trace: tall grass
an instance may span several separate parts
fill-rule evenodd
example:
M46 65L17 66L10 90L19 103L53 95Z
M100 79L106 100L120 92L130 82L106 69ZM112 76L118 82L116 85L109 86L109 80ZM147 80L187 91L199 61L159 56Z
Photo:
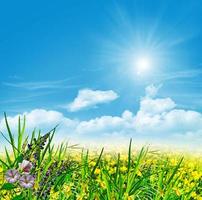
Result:
M162 154L158 154L154 151L150 151L147 147L143 147L139 152L135 152L132 148L132 140L130 140L127 156L119 153L115 154L105 154L102 148L99 154L93 155L88 150L82 149L83 150L71 151L76 146L69 146L64 143L58 146L53 145L53 139L57 127L42 135L40 131L35 130L29 135L25 134L26 123L25 116L22 120L19 116L17 137L13 134L10 127L5 113L5 123L7 130L6 134L1 132L1 134L11 147L11 152L5 146L5 154L0 159L0 165L2 169L2 180L0 180L0 199L26 200L37 199L58 199L65 200L70 199L74 200L78 199L96 200L94 199L109 200L127 200L131 199L150 200L171 200L179 199L183 200L190 199L200 199L202 195L202 187L201 168L197 168L195 163L191 169L187 167L185 162L182 157L170 157ZM20 177L26 175L21 166L26 161L32 166L29 172L30 176L34 177L34 183L31 188L22 186L20 178L13 183L9 182L8 175L8 171L14 169L18 170ZM192 177L194 171L195 173L195 178Z

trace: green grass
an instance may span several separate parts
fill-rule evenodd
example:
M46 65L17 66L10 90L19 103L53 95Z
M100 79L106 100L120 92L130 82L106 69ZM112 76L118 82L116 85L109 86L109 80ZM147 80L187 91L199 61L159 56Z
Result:
M106 200L127 200L131 199L150 200L173 200L177 199L181 200L196 199L201 200L202 192L202 173L200 164L201 160L194 160L194 158L183 158L182 156L162 154L144 147L139 152L132 150L132 140L130 140L129 146L127 154L120 154L119 152L105 153L103 148L99 153L95 154L87 150L78 148L78 146L69 146L64 143L58 146L53 145L53 139L57 127L42 135L40 131L34 130L29 136L25 134L26 122L25 118L18 120L18 132L16 138L10 129L9 124L5 113L5 122L7 129L7 133L1 133L4 138L11 147L11 152L5 147L5 153L0 159L0 168L2 169L0 183L0 199L26 200L33 199L58 199L65 200L69 199ZM34 187L29 188L25 188L20 185L20 180L14 183L10 183L5 180L5 173L10 169L18 169L22 176L23 172L19 170L19 165L23 160L27 160L34 164L29 174L35 177L35 182Z

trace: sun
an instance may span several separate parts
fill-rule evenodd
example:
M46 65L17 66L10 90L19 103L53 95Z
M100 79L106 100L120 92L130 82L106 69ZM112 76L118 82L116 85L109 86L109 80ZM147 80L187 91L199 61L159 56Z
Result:
M138 57L135 62L135 66L136 72L138 75L142 75L146 74L150 71L152 63L150 58L147 56L140 56L142 57Z

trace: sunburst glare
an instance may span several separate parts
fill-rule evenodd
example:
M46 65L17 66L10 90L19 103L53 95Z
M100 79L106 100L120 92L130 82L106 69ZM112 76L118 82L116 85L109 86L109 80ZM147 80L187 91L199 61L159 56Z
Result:
M146 74L151 70L152 66L152 62L150 58L146 56L144 56L137 58L137 59L135 63L135 68L137 75L142 75Z
M133 81L150 81L156 80L156 76L163 74L168 70L174 69L177 66L183 66L186 62L187 57L181 54L184 52L179 48L181 44L187 42L189 33L182 37L179 33L174 31L169 25L161 24L161 18L158 18L157 16L144 21L144 26L142 23L142 19L137 17L135 20L131 20L132 17L126 12L125 13L124 8L119 8L117 13L115 11L112 15L116 18L116 25L110 27L111 30L109 31L110 37L106 38L103 38L101 50L102 52L100 53L101 57L100 59L104 67L105 65L108 69L110 65L113 70L113 78L116 72L117 74L117 79L125 77ZM175 41L180 37L182 39L177 42ZM169 35L167 34L169 31Z

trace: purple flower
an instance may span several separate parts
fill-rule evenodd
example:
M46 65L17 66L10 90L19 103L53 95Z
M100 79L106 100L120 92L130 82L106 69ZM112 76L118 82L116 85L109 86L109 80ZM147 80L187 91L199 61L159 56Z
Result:
M15 183L19 178L20 176L19 172L15 169L11 169L7 171L5 175L7 182L11 183Z
M20 187L21 186L25 188L32 188L34 185L34 180L35 180L34 176L27 174L25 174L21 176L19 180Z
M23 160L23 162L21 163L19 163L19 168L24 172L29 173L33 166L31 162L27 160Z

